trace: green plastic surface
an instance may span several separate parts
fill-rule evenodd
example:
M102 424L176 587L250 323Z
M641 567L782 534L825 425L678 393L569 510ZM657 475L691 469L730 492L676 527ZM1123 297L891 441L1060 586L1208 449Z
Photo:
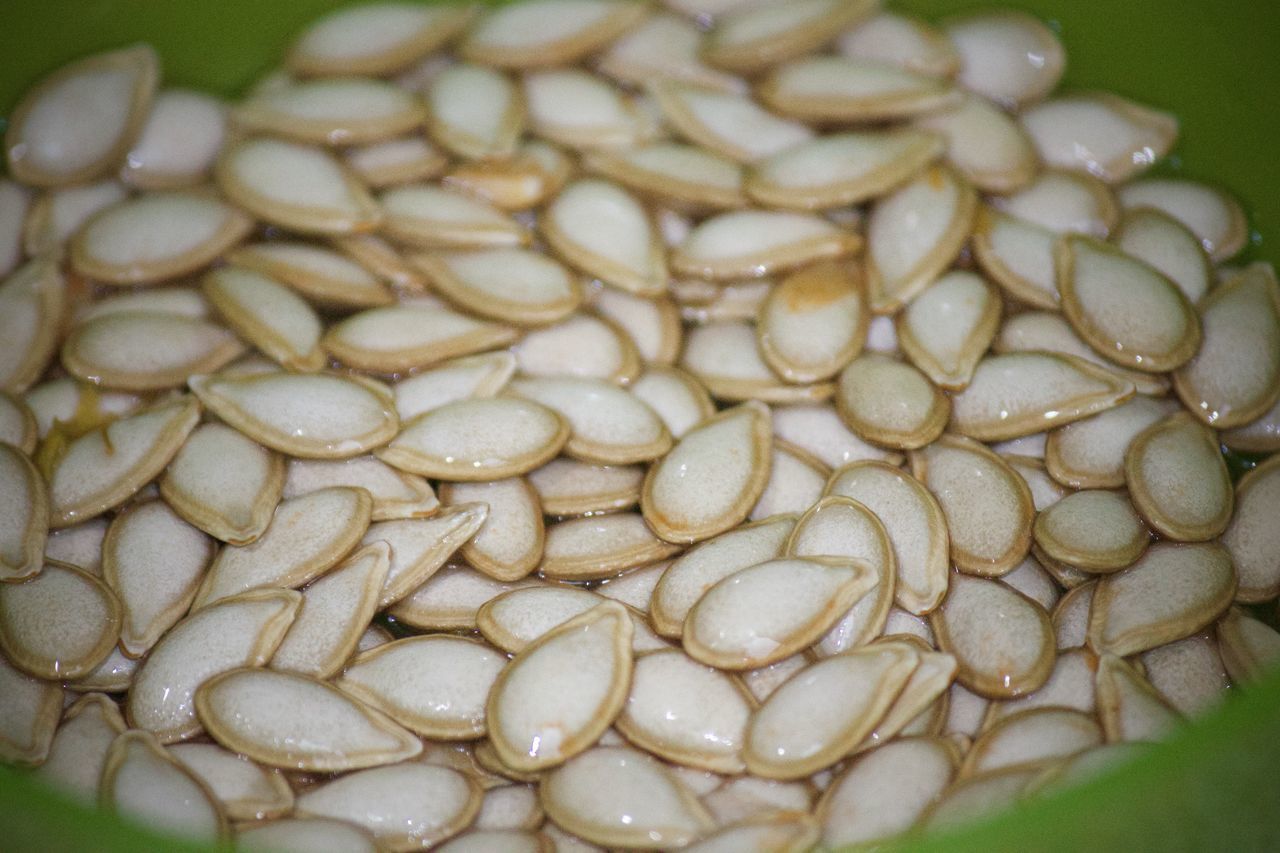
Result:
M1280 113L1275 104L1280 87L1280 7L1272 0L1012 0L1006 4L1037 12L1059 30L1070 57L1065 85L1072 88L1106 88L1175 112L1182 119L1182 138L1171 160L1158 168L1226 185L1245 202L1256 237L1245 257L1278 260L1273 247L1280 236ZM941 837L903 842L903 849L927 851L1280 850L1280 676L1279 672L1126 767L1084 787L1026 805L990 821ZM97 50L146 39L164 58L165 83L198 87L232 95L273 64L292 33L337 0L9 0L0 4L0 115L6 114L28 84L65 61ZM71 802L0 765L0 851L120 851L201 849L154 836ZM889 0L889 6L935 16L987 5L964 0Z

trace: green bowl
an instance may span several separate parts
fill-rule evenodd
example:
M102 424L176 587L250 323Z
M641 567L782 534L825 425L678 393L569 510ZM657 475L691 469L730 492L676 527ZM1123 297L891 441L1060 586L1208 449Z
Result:
M1129 0L1008 0L1047 19L1060 33L1069 55L1066 87L1109 89L1175 112L1182 121L1182 137L1174 156L1157 168L1224 185L1244 200L1254 230L1248 257L1277 261L1273 248L1258 235L1280 234L1280 112L1274 106L1280 88L1280 53L1275 46L1275 12L1271 0ZM927 851L1280 850L1280 676L1279 672L1132 763L1096 781L945 836L904 841L903 849ZM90 52L145 39L163 56L165 81L233 95L276 61L293 32L339 0L49 0L0 2L0 24L5 58L0 67L0 114L5 116L28 85L63 62ZM0 851L111 851L203 849L153 835L77 804L0 765ZM970 0L889 0L889 5L932 17L975 7Z

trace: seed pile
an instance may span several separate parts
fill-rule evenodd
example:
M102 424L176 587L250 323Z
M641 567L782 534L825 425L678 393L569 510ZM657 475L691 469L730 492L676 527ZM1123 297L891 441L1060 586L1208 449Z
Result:
M533 851L614 848L799 851L946 827L1096 774L1213 706L1280 656L1280 636L1260 616L1280 595L1280 456L1264 460L1233 485L1219 445L1258 455L1280 450L1280 287L1269 265L1232 266L1248 235L1240 204L1217 188L1143 173L1176 142L1174 117L1107 92L1055 94L1066 58L1055 34L1025 13L987 12L931 24L863 0L528 0L494 9L385 2L338 11L312 24L238 104L163 85L156 53L139 45L73 62L35 86L10 117L0 216L0 756L89 801L165 832L273 849Z

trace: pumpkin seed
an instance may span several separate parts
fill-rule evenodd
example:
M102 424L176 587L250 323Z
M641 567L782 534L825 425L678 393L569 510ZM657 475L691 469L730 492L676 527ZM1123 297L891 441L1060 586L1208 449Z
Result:
M954 573L951 577L947 596L940 607L929 616L940 649L956 657L958 667L957 680L968 689L991 698L1007 699L1030 693L1042 687L1052 673L1056 652L1053 633L1048 614L1037 604L1011 588L995 581ZM989 614L1002 613L1004 618L993 622Z
M641 365L639 353L629 337L610 321L599 317L578 313L555 325L529 332L512 348L519 370L526 375L543 377L563 375L606 379L626 385L640 373Z
M165 751L205 785L222 807L230 820L258 820L278 817L291 811L293 804L293 793L283 774L277 770L263 768L242 757L229 752L213 744L191 743L171 745Z
M476 624L482 635L494 645L509 653L517 653L548 632L601 603L601 598L590 591L569 585L559 586L546 585L514 589L485 602L476 613Z
M1280 499L1280 462L1271 457L1244 475L1236 486L1234 515L1222 538L1223 544L1230 552L1239 582L1235 600L1244 603L1264 602L1280 595L1280 567L1274 557L1277 552L1276 532L1268 521L1276 517L1277 503Z
M0 498L4 508L0 513L0 581L21 581L38 573L42 567L49 526L49 498L47 486L39 471L25 454L12 445L0 442Z
M467 566L447 565L434 573L420 586L410 591L388 612L393 618L412 627L430 630L475 629L477 611L485 602L509 590L529 586L537 586L538 582L528 579L506 583L501 583Z
M1219 648L1219 643L1211 633L1193 636L1145 651L1139 658L1146 677L1164 699L1184 716L1198 716L1221 702L1225 696L1230 684ZM1219 621L1219 630L1231 617L1230 612Z
M61 712L61 695L49 685L42 685L52 722L57 725L56 733L50 730L51 740L46 759L35 772L36 778L57 785L60 790L88 803L96 803L103 766L109 749L116 736L125 731L126 725L114 701L103 693L89 693L79 698L65 710ZM26 684L6 684L5 696L12 701L20 698L31 688ZM12 671L6 664L0 664L0 671L7 682ZM18 756L5 755L7 761L22 761ZM16 720L17 716L6 713L6 720Z
M731 851L745 851L791 853L811 849L819 840L819 827L812 817L800 813L768 815L747 819L723 828L685 849L699 853L727 853Z
M772 411L773 428L776 436L830 467L838 467L857 461L872 460L900 464L903 458L900 454L866 443L846 426L833 405L800 404L774 407Z
M1200 307L1205 339L1197 354L1174 375L1174 388L1187 409L1206 423L1220 429L1242 426L1265 414L1280 398L1280 288L1272 267L1256 263L1217 287L1203 300Z
M323 337L324 347L338 360L357 369L386 373L396 373L433 365L446 360L510 343L518 336L514 329L478 320L441 308L408 304L375 308L354 315L330 327Z
M444 186L468 192L504 210L519 211L536 207L560 190L569 178L572 164L565 153L547 143L537 140L524 142L512 158L497 161L489 160L456 165L443 177Z
M808 453L776 440L771 448L770 475L764 491L747 517L754 521L776 515L802 512L814 504L821 496L830 471Z
M63 366L71 375L84 381L130 391L149 391L180 387L189 374L216 371L244 352L244 347L231 332L221 326L200 320L157 313L125 311L97 317L76 328L64 343L61 356Z
M1212 279L1210 262L1200 243L1199 238L1177 220L1162 212L1150 207L1127 211L1115 235L1115 242L1123 251L1155 268L1178 286L1190 302L1197 304L1209 289Z
M350 458L385 443L395 435L399 425L389 389L373 381L348 379L335 374L301 374L270 373L243 377L191 376L187 383L206 406L230 425L261 444L284 453L304 458L327 459Z
M472 10L464 5L433 7L421 7L406 3L380 2L352 8L339 9L312 22L292 45L287 57L288 68L296 73L309 76L323 76L353 74L388 75L403 70L456 36L472 17Z
M318 344L322 330L320 319L306 301L282 285L259 273L233 267L223 267L207 275L203 282L203 293L232 328L256 347L289 370L312 373L325 365L325 356ZM210 367L187 372L209 372Z
M1280 449L1280 399L1268 411L1255 420L1241 427L1232 428L1221 433L1221 440L1228 447L1237 451L1252 453L1265 453Z
M291 853L339 853L344 850L350 853L377 853L378 849L372 835L368 831L345 821L320 818L299 818L289 817L238 828L236 840L238 849L284 851Z
M719 826L728 826L755 817L793 815L797 813L807 813L812 806L813 789L808 783L776 781L748 775L730 779L702 797L704 806L710 811Z
M380 609L401 600L427 581L463 543L470 539L483 524L487 516L486 505L473 503L450 506L428 519L394 520L370 524L361 543L367 545L385 540L391 547L391 562L378 605Z
M769 473L765 457L772 440L767 410L758 403L748 403L710 418L685 434L669 453L650 468L643 487L641 505L645 519L659 537L675 542L690 543L706 539L730 529L742 521L763 492Z
M592 609L559 625L522 650L500 674L490 693L486 709L490 742L502 761L517 770L531 771L559 765L590 746L607 729L624 705L632 671L631 647L632 621L623 606L607 600ZM551 811L546 789L542 790L544 807Z
M857 753L877 748L900 735L938 734L945 719L948 707L947 692L954 679L957 669L957 662L953 656L934 651L928 641L911 636L895 638L886 633L886 638L876 641L872 647L881 648L909 649L917 654L918 664L892 704L873 730L857 747Z
M121 649L134 658L142 657L170 627L181 619L194 599L202 577L214 553L213 542L200 531L185 522L162 501L151 501L134 505L115 517L102 545L102 577L119 599L123 610L119 642Z
M833 392L833 384L828 382L799 385L785 383L766 363L760 353L757 332L749 323L727 321L698 326L689 332L680 366L694 375L716 398L727 401L744 401L754 399L762 402L781 403L827 400Z
M58 346L57 331L62 321L65 295L65 280L52 258L36 258L21 266L0 283L0 336L9 343L0 353L0 388L13 393L23 392L37 381Z
M364 145L348 150L344 155L344 163L371 189L377 189L429 180L440 175L449 164L445 155L423 138L412 135Z
M1231 608L1218 623L1216 634L1224 665L1233 682L1245 685L1252 683L1275 666L1276 661L1280 659L1280 636L1266 624L1250 617L1236 608Z
M1051 675L1041 688L1019 698L992 702L987 707L982 726L984 732L1005 719L1029 710L1054 707L1072 709L1089 715L1096 711L1095 688L1095 673L1098 667L1098 658L1092 651L1084 648L1074 648L1062 652L1057 656Z
M811 557L800 559L781 559L761 563L733 573L712 586L691 609L685 621L683 636L686 652L696 660L724 669L751 669L773 663L813 643L876 584L876 575L870 566L849 560Z
M30 406L21 399L4 391L0 391L0 441L13 447L29 456L34 453L39 436L37 420Z
M291 459L286 469L283 497L287 499L301 496L324 488L342 486L366 489L373 500L371 519L375 521L423 517L435 514L441 506L429 484L421 478L398 471L371 456L362 456L344 460L323 460Z
M622 83L641 86L657 79L669 79L729 92L740 92L746 88L742 80L705 64L701 56L704 36L696 24L677 15L658 13L650 16L615 41L599 60L598 67L601 72Z
M298 587L327 572L336 565L354 548L369 526L372 501L365 489L334 486L281 502L276 508L270 525L259 540L244 546L226 546L218 554L204 578L194 604L198 609L231 595L262 587Z
M227 109L221 100L199 92L183 89L167 89L156 93L146 120L124 159L120 177L132 186L145 190L166 189L199 184L205 179L226 137Z
M946 157L951 166L979 190L1000 193L1021 189L1033 180L1039 167L1037 155L1029 137L1015 120L985 98L975 95L968 95L951 106L919 116L914 122L915 127L940 134L946 141Z
M731 10L717 18L704 47L704 56L714 65L742 73L753 73L814 50L835 39L840 32L868 17L876 10L876 4L862 0L843 2L836 0L804 0L782 7L754 4Z
M950 19L941 24L961 62L957 79L960 84L1013 111L1040 100L1054 89L1062 75L1066 60L1063 48L1054 32L1037 18L1025 12L1002 10L974 13Z
M1058 587L1056 578L1044 568L1034 556L1028 556L1011 572L1001 577L1000 580L1039 604L1047 611L1053 611L1062 593Z
M947 167L933 165L923 173L874 204L867 222L867 269L871 310L877 313L894 313L931 284L953 261L974 227L978 196L967 183Z
M905 645L888 645L856 650L830 657L800 672L775 691L752 717L743 754L752 773L773 778L795 779L835 763L869 734L903 688L920 660L914 651Z
M744 95L670 81L649 83L648 90L662 111L663 116L677 134L691 142L741 163L756 162L812 138L814 133L805 125L772 114Z
M1036 519L1033 530L1037 546L1052 558L1087 571L1104 572L1116 571L1135 562L1147 548L1150 534L1124 495L1107 491L1093 490L1073 493L1044 511Z
M1088 581L1069 590L1063 595L1053 610L1052 620L1058 647L1060 649L1077 648L1086 645L1086 636L1094 592L1097 586L1097 581Z
M951 783L959 758L950 742L939 738L912 738L892 742L859 758L832 783L818 803L816 816L822 825L822 843L832 848L890 838L910 828L927 808Z
M1046 165L1056 168L1086 172L1110 184L1120 183L1147 169L1170 150L1178 137L1178 121L1171 115L1107 92L1094 92L1053 98L1031 107L1021 114L1020 119Z
M211 536L234 545L246 545L260 537L267 527L280 496L285 475L284 463L279 457L232 429L219 423L207 423L196 428L175 456L160 481L160 493L179 516Z
M629 189L675 206L694 210L736 208L747 206L747 199L743 191L743 170L737 163L727 157L696 146L672 143L657 143L616 151L607 149L589 152L583 160L589 171L611 178Z
M25 766L45 765L49 759L60 760L54 772L60 775L66 771L61 769L65 759L61 750L54 752L55 739L63 704L63 691L55 684L33 678L15 668L4 658L0 656L0 708L3 712L3 722L0 726L0 756L5 762ZM62 779L46 770L40 770L41 777L63 783ZM71 788L74 784L73 779L66 779L65 784Z
M1125 478L1134 506L1156 533L1177 541L1204 541L1216 537L1225 530L1231 517L1234 503L1229 475L1212 430L1200 424L1189 413L1181 412L1149 426L1133 439L1125 456Z
M971 244L973 252L983 271L1013 298L1032 307L1057 311L1060 299L1056 283L1053 252L1055 235L1048 229L1000 212L991 207L981 206L976 213Z
M1156 543L1128 569L1103 578L1096 588L1090 610L1087 640L1092 650L1124 656L1143 651L1192 635L1211 623L1228 607L1235 593L1236 579L1229 553L1219 545Z
M101 692L124 693L131 688L135 673L139 667L138 662L125 656L116 646L109 653L105 660L85 676L74 681L65 682L64 687L70 691L83 693L97 691Z
M103 808L161 830L213 842L227 833L226 816L217 798L202 781L165 750L155 736L146 731L126 731L116 737L106 755L100 787L99 803Z
M245 245L234 249L225 256L228 262L236 266L263 274L296 290L309 300L323 307L354 309L383 305L392 301L392 296L384 284L368 270L340 254L316 245L299 242L275 241Z
M521 325L542 325L562 320L573 312L582 300L580 284L565 268L541 255L521 249L492 249L465 253L446 253L416 256L415 263L429 275L437 291L454 303L480 317Z
M501 67L526 68L569 64L606 46L638 23L649 12L644 5L626 0L533 0L531 2L490 10L473 25L459 46L460 55L471 61Z
M946 518L950 539L951 558L959 570L977 575L1000 576L1014 569L1030 548L1034 506L1031 493L1024 479L1003 459L976 442L963 437L944 435L932 444L911 454L912 473L936 498Z
M136 44L119 50L97 54L61 67L32 88L15 107L5 135L5 147L11 175L24 183L37 186L55 186L79 183L93 178L113 167L124 155L145 122L159 78L159 59L152 47Z
M548 528L543 558L538 570L546 577L565 580L591 580L610 576L631 568L671 556L679 551L678 547L655 537L639 513L617 513L594 517L587 517L556 522Z
M856 359L841 373L835 402L841 417L852 430L867 441L897 449L915 449L927 445L941 434L951 414L949 401L923 374L906 364L880 354L866 353Z
M1238 254L1248 241L1248 224L1244 211L1234 198L1221 189L1179 178L1146 178L1128 184L1117 190L1118 198L1126 209L1151 208L1162 211L1181 222L1199 238L1204 249L1214 262L1222 262Z
M1020 220L1033 224L1057 234L1073 233L1104 239L1110 235L1120 220L1120 211L1110 187L1091 175L1068 171L1046 170L1027 186L1012 194L990 200L993 207Z
M548 775L539 790L542 804L551 820L593 843L649 849L683 846L714 828L711 817L694 796L658 762L643 753L620 747L598 747L574 758Z
M866 315L862 300L860 277L852 268L831 263L819 263L791 274L772 290L760 309L757 334L763 359L788 382L814 382L832 377L856 355L865 336Z
M1104 741L1102 729L1093 715L1066 708L1043 707L1024 711L1004 718L976 739L961 768L961 777L977 777L995 771L1039 765L1049 759L1065 757L1099 745Z
M509 386L514 394L541 404L559 413L570 426L571 432L563 450L568 454L588 462L610 464L628 464L646 461L662 456L671 448L671 438L661 420L644 402L603 380L565 378L518 379Z
M1165 401L1137 397L1118 406L1084 420L1051 431L1046 442L1045 461L1048 472L1058 481L1073 488L1114 488L1124 485L1124 459L1134 438L1146 429L1173 412L1174 405Z
M783 115L816 123L865 123L903 119L929 112L954 104L958 99L956 91L945 81L881 63L836 56L813 56L794 60L774 68L757 87L757 96L769 107Z
M895 320L899 345L907 358L935 384L947 390L961 391L970 383L977 365L994 338L999 327L1002 310L995 289L982 278L969 272L953 271L942 276L922 291Z
M868 18L845 30L837 40L836 49L843 56L891 65L931 76L952 78L960 68L960 58L944 33L919 18L898 12L880 11Z
M1097 689L1100 719L1109 742L1154 741L1168 735L1180 722L1179 715L1160 695L1150 683L1131 666L1120 658L1107 654L1099 659L1097 674Z
M574 69L549 69L527 73L523 81L523 92L531 128L538 135L552 142L575 149L623 148L635 145L643 136L642 118L619 90L607 81L585 71Z
M129 191L117 180L110 178L89 184L48 189L33 201L22 223L22 246L29 257L50 253L62 256L67 244L85 224L103 210L117 205L126 199Z
M461 554L472 566L500 581L514 580L528 575L542 559L545 537L541 506L538 495L527 480L518 477L486 483L464 483L442 484L442 498L447 505L482 503L488 506L488 514L477 532L462 545Z

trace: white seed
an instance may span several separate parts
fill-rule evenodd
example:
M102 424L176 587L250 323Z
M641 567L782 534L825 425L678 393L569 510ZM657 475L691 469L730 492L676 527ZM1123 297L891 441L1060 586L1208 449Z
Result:
M757 94L766 105L781 114L815 123L869 123L908 118L954 104L958 101L958 93L947 81L881 63L837 56L814 56L794 60L773 69L757 87Z
M290 817L244 827L236 833L237 848L248 850L269 850L287 853L377 853L378 849L372 835L366 830L345 821L320 818L302 818Z
M994 288L979 276L963 271L953 271L942 276L920 293L895 320L899 346L912 363L940 387L954 391L963 390L971 381L975 368L997 332L1002 314L1000 301Z
M698 326L689 331L680 366L694 376L717 399L729 402L757 401L771 403L786 403L824 401L833 394L833 383L826 382L798 385L785 382L761 356L757 330L748 322L725 320Z
M0 388L12 392L22 392L37 381L58 345L56 330L63 317L65 281L56 263L51 258L37 258L20 267L0 282L0 336L9 343L0 351Z
M843 230L816 216L778 211L738 211L717 215L699 224L671 256L672 267L679 273L719 280L758 276L789 270L817 260L840 257L852 253L862 242L857 235Z
M63 706L63 692L57 684L33 678L10 665L8 660L0 657L0 753L0 757L7 763L25 766L42 766L53 760L56 766L38 771L40 776L71 789L75 792L92 794L96 791L97 777L92 778L92 788L83 779L79 763L92 767L94 758L89 748L69 762L65 751L69 738L58 744L55 736Z
M679 551L679 547L656 537L640 514L623 512L561 521L549 526L543 558L538 571L545 577L564 580L592 580L611 576L632 568L672 556Z
M371 520L378 521L431 516L439 510L440 504L431 487L424 479L394 469L372 456L362 456L343 460L329 460L291 459L286 467L283 494L284 499L297 497L325 488L341 486L365 489L373 499Z
M512 393L550 408L563 417L570 427L570 436L563 449L566 454L587 462L618 465L649 461L665 454L672 446L671 436L658 416L641 400L613 384L601 380L566 378L516 379L509 387Z
M1178 122L1172 115L1155 110L1113 94L1101 92L1059 97L1031 107L1021 115L1022 124L1031 137L1042 159L1048 166L1086 172L1109 183L1119 183L1146 169L1170 150L1178 135Z
M362 77L341 77L292 83L272 90L253 92L233 110L233 119L239 129L246 132L270 134L300 142L334 146L361 144L385 140L420 127L426 118L426 108L414 95L391 83Z
M735 71L747 73L757 71L816 49L831 41L843 30L870 16L876 9L876 4L862 0L843 2L839 0L803 0L778 7L767 4L749 4L717 17L703 52L712 64Z
M511 343L518 336L514 329L475 319L440 307L408 304L373 308L354 315L330 327L323 337L324 348L341 362L357 369L385 373L398 373L434 365L439 362Z
M861 292L861 281L852 268L831 263L820 263L800 270L787 277L772 290L761 307L757 328L762 357L788 382L813 382L830 378L855 356L863 343L867 319Z
M1233 494L1229 475L1213 432L1199 423L1188 413L1182 412L1151 425L1133 439L1125 456L1125 478L1134 506L1153 529L1162 536L1179 541L1204 541L1216 537L1225 530L1233 511Z
M134 730L120 734L113 742L107 754L102 773L100 804L111 811L159 830L206 841L215 841L226 833L226 817L217 799L205 784L175 758L167 753L152 734Z
M830 472L826 467L805 452L779 441L774 441L771 451L769 479L763 492L748 516L751 521L764 519L775 515L800 513L812 506L821 496Z
M1236 487L1234 515L1222 538L1222 542L1231 555L1239 581L1236 600L1244 603L1263 602L1275 597L1272 592L1280 593L1280 563L1273 556L1280 551L1277 539L1278 531L1272 522L1280 508L1280 464L1273 459L1268 459L1244 475Z
M10 444L0 443L0 580L7 582L18 581L35 575L42 568L49 526L49 498L47 486L39 471L26 455Z
M424 584L456 550L479 530L488 515L485 505L472 503L447 507L431 518L383 521L369 525L361 542L366 545L385 540L391 547L391 563L378 604L379 608L386 607L400 600Z
M1248 226L1245 214L1239 203L1223 190L1184 179L1170 178L1148 178L1128 184L1117 191L1119 199L1127 210L1145 207L1160 210L1178 220L1197 235L1206 251L1214 262L1222 262L1236 255L1248 241Z
M322 330L321 320L306 301L286 287L259 273L234 267L223 267L207 275L203 282L203 292L225 321L242 337L287 369L302 372L313 372L324 366L325 356L318 344ZM187 372L212 372L206 368Z
M355 8L337 10L312 22L299 37L290 50L287 58L289 68L299 74L312 75L365 74L384 75L401 71L456 35L469 20L473 12L465 6L420 7L409 3L381 2Z
M973 227L972 250L984 273L1018 301L1037 308L1058 310L1060 298L1056 284L1053 252L1055 236L1051 230L984 206L978 209Z
M274 241L241 246L225 255L229 263L261 273L291 287L319 306L349 309L383 305L393 301L390 292L380 280L364 267L338 253L319 246L301 242Z
M1114 488L1124 485L1124 458L1134 437L1172 412L1174 407L1168 402L1142 397L1136 397L1118 407L1051 432L1046 443L1045 462L1049 473L1058 481L1075 488Z
M540 221L542 232L553 250L572 264L588 274L625 291L650 296L660 294L666 287L667 272L662 248L647 213L637 200L617 185L602 180L586 179L570 184L553 201Z
M1096 711L1095 675L1098 665L1097 656L1090 650L1078 647L1059 652L1050 677L1041 688L1018 698L991 702L987 707L983 722L983 729L988 730L998 722L1015 714L1037 708L1054 707L1068 708L1090 714Z
M440 175L448 165L447 157L423 137L416 135L410 135L349 149L344 155L344 163L371 189L380 189L388 187L425 181Z
M87 803L97 803L99 785L107 753L116 736L125 731L126 725L114 700L102 693L89 693L79 698L63 712L61 722L57 722L62 697L46 685L41 685L48 698L57 732L49 731L52 738L46 759L35 772L37 778L59 786L60 790ZM28 681L24 686L6 683L5 696L19 701L35 682ZM7 666L0 666L7 682L11 672ZM6 755L6 760L21 761L18 756ZM18 719L17 715L5 714L7 720Z
M1072 493L1043 511L1036 519L1033 530L1037 546L1053 559L1087 571L1102 572L1114 571L1131 564L1139 558L1148 545L1149 533L1125 496L1114 492L1095 490Z
M836 399L837 410L853 431L869 442L897 449L917 449L930 443L941 434L951 414L948 399L921 373L911 366L879 354L867 353L854 360L841 374Z
M77 327L63 345L61 360L68 373L81 380L127 391L149 391L180 387L190 374L215 371L243 353L245 348L227 328L204 321L173 315L135 311L125 311L97 317Z
M293 793L282 772L261 767L247 759L229 752L213 744L191 743L170 745L165 750L209 789L231 820L256 820L279 817L292 809Z
M1218 623L1216 633L1218 644L1226 670L1234 683L1249 684L1273 668L1280 655L1280 634L1266 624L1245 614L1238 609L1232 607Z
M1105 239L1119 223L1120 211L1110 187L1092 175L1068 171L1046 170L1017 192L989 200L994 209L1057 234L1072 233Z
M1039 167L1038 157L1029 137L1015 119L984 98L977 95L968 95L953 106L918 117L914 123L916 127L943 135L946 141L946 159L956 170L978 189L988 192L1007 192L1021 188L1032 181Z
M412 184L387 190L378 197L386 216L384 228L389 236L401 242L424 248L465 248L510 247L526 244L529 238L525 227L496 207L462 192L429 184Z
M1072 709L1047 707L1028 710L1005 718L984 732L966 755L961 771L962 776L978 776L982 774L1040 763L1048 759L1064 757L1100 745L1103 741L1103 731L1094 717Z
M838 414L834 405L801 404L772 407L773 434L791 445L809 454L829 467L836 468L857 461L872 460L900 464L903 458L900 454L867 443L848 428Z
M650 83L649 89L667 121L679 135L712 151L742 163L751 163L773 155L813 137L813 131L803 124L779 117L767 111L743 94L722 92L702 87L673 82Z
M542 377L564 375L606 379L626 385L639 374L642 366L639 354L634 344L619 328L605 319L581 313L576 313L558 324L529 332L512 348L519 370L525 375Z
M1171 216L1153 208L1142 208L1126 212L1115 234L1115 242L1123 251L1155 268L1178 286L1191 303L1198 303L1212 285L1212 271L1209 259L1196 235Z
M527 3L490 10L471 28L460 46L461 55L472 61L503 67L540 67L569 64L604 47L636 24L647 12L645 5L627 0L535 0Z
M1096 679L1100 721L1109 742L1154 741L1167 737L1180 721L1180 715L1166 702L1149 682L1123 659L1107 654L1100 657Z
M450 564L438 570L416 589L411 589L388 613L397 620L416 628L432 630L475 629L477 612L487 601L509 590L529 586L537 586L538 582L528 579L506 583L499 582L469 567Z
M1139 659L1148 680L1175 709L1187 716L1197 716L1215 707L1226 697L1230 683L1219 648L1220 643L1210 632L1159 646L1142 653ZM1232 610L1218 622L1219 631L1232 620Z
M1055 88L1063 72L1066 60L1063 48L1054 32L1035 16L1022 12L1003 10L966 15L945 21L943 27L960 60L958 83L1012 110L1037 102Z
M207 175L226 137L227 109L221 100L199 92L183 89L167 89L157 93L152 103L148 116L131 148L125 156L120 177L131 185L143 189L162 189L199 184Z
M28 256L32 257L51 252L62 255L67 244L87 222L103 210L117 205L127 197L128 189L115 179L106 179L94 183L49 189L33 201L22 225L22 246Z

